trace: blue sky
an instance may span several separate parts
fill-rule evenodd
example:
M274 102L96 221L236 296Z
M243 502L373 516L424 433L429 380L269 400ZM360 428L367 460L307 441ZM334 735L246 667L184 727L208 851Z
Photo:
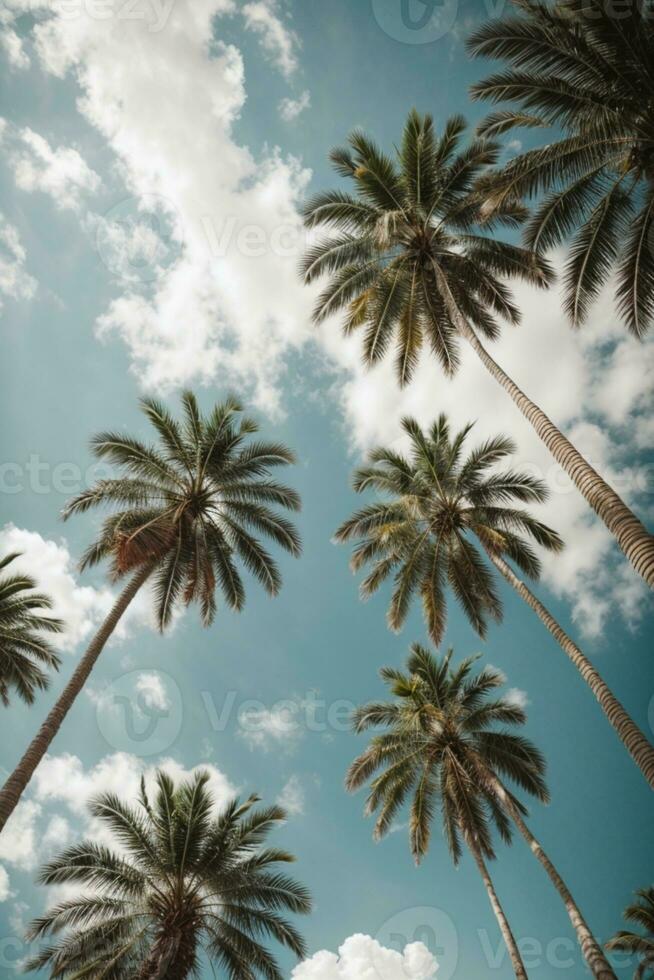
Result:
M349 706L382 694L377 668L402 662L411 641L425 639L418 610L398 637L385 628L386 593L363 605L344 550L330 542L334 530L357 503L349 487L351 471L371 444L398 440L400 415L408 411L427 422L444 409L459 423L476 418L479 437L501 430L517 439L519 464L536 469L553 487L542 515L567 538L566 553L546 562L540 592L648 735L654 724L651 612L644 590L506 398L466 355L456 381L447 383L426 358L410 391L397 392L388 364L367 375L358 363L357 341L343 341L335 321L318 331L308 323L314 297L296 278L304 239L297 212L305 194L333 184L326 152L359 124L390 148L411 105L434 114L438 125L454 111L479 119L465 92L487 67L467 60L462 42L472 23L501 10L480 0L438 5L425 30L407 29L399 0L198 2L8 0L2 12L0 167L0 292L3 346L0 551L17 548L67 620L62 672L32 710L14 704L4 715L0 764L11 769L112 599L101 572L78 576L74 562L93 534L96 518L57 519L65 498L93 475L88 438L101 428L147 433L136 403L144 391L155 391L174 406L180 386L194 386L205 408L234 390L248 402L268 434L293 445L300 459L289 479L302 495L303 558L282 560L285 588L276 600L265 599L251 582L243 615L221 611L212 630L203 631L191 609L164 639L150 629L145 599L104 655L0 845L0 975L11 977L25 952L20 926L53 898L33 884L36 867L52 850L90 829L82 805L88 793L111 785L128 792L141 772L166 759L180 771L210 765L218 794L256 791L288 804L292 817L279 836L298 854L296 873L315 894L316 913L302 924L310 951L337 951L349 937L365 933L392 950L423 939L440 960L439 980L512 976L482 884L471 860L454 870L438 831L424 865L414 869L402 829L374 845L360 798L344 794L343 773L361 745L342 723ZM651 818L646 785L563 654L516 596L505 594L505 620L482 644L453 606L446 640L462 657L479 650L528 701L529 735L547 755L552 804L534 808L531 822L601 939L615 932L633 889L650 884ZM604 299L584 334L573 335L561 316L556 290L545 296L518 289L525 322L494 345L497 357L645 517L652 517L647 481L651 441L647 372L652 348L627 338ZM545 980L583 975L566 915L539 866L519 840L493 864L494 880L524 950L529 976ZM302 966L301 979L362 976L369 948L350 941L340 966L319 974L316 960ZM112 706L116 693L135 705L134 728ZM148 739L139 704L157 723ZM423 4L410 0L409 13L419 18Z

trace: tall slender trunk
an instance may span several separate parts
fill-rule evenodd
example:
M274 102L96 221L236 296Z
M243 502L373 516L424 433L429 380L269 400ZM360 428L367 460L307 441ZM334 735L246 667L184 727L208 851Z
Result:
M492 908L497 920L507 949L510 957L515 976L519 980L528 980L526 971L515 939L507 918L504 912L498 897L478 844L473 838L467 836L466 840L476 862L486 888Z
M590 688L612 726L627 749L652 789L654 789L654 747L646 738L594 667L545 607L516 575L504 559L490 549L486 549L486 553L494 565L505 579L534 611L557 641Z
M572 925L575 930L582 953L594 977L598 980L617 980L615 973L609 964L599 944L593 935L566 884L545 852L524 821L519 809L515 804L511 796L497 778L491 778L491 789L502 807L514 822L533 853L544 868L565 905Z
M654 537L618 495L583 457L540 408L528 398L488 353L454 301L445 277L434 262L435 272L449 311L461 335L471 346L493 378L506 390L518 408L594 510L616 538L619 546L634 568L645 580L654 589Z
M18 764L0 791L0 833L18 803L35 770L47 751L60 728L63 721L89 676L91 671L104 647L127 608L153 570L153 565L147 565L136 573L122 591L85 652L69 681Z

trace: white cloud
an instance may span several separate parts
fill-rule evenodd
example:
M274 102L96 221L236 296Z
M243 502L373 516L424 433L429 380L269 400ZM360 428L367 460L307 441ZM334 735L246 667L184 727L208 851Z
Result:
M6 901L11 895L9 875L4 867L0 864L0 902Z
M35 279L25 271L26 254L17 229L6 221L5 217L0 211L0 311L3 307L2 296L7 296L13 299L31 299L35 293L37 284ZM0 136L5 128L1 127Z
M95 193L99 188L101 183L99 175L91 169L77 150L72 147L60 147L53 149L44 137L28 128L24 128L16 138L17 147L10 157L17 187L27 192L39 191L50 195L59 209L79 209L82 195Z
M470 443L499 432L510 434L518 444L515 465L528 468L546 480L551 490L550 500L539 510L539 516L562 534L567 546L561 555L543 555L544 581L555 594L571 602L575 620L586 635L599 636L608 616L618 612L634 627L646 606L647 588L617 552L612 538L507 396L463 343L461 365L455 379L447 380L432 357L423 356L410 387L400 391L394 381L392 356L370 371L360 365L360 338L343 339L333 324L322 331L324 347L343 370L332 390L341 402L353 451L358 454L377 443L401 442L399 420L408 413L426 425L444 411L455 428L476 419ZM608 295L596 305L591 322L581 331L572 331L562 312L559 288L544 293L520 284L513 287L524 321L519 328L505 328L501 340L488 346L493 356L522 389L557 423L582 453L636 510L645 514L649 505L644 474L627 463L638 449L651 403L650 373L654 339L639 344L620 326Z
M503 696L505 700L515 705L520 708L525 709L530 703L527 693L524 690L514 687L507 690Z
M319 951L295 967L291 974L292 980L427 980L434 977L438 968L436 960L422 942L407 943L402 953L382 946L368 935L354 934L346 939L339 948L338 954L325 950Z
M9 26L0 30L0 45L4 51L11 69L27 69L30 65L30 58L24 50L22 40L16 32Z
M136 685L136 689L138 693L142 694L145 704L149 707L153 707L163 711L170 707L170 701L166 690L159 674L148 672L143 672L138 679Z
M52 597L54 604L52 615L63 619L66 628L62 634L51 636L52 643L60 650L70 652L86 639L108 613L115 599L115 593L107 587L97 588L79 585L74 569L74 562L64 538L58 542L44 539L40 534L8 524L0 530L0 555L18 551L21 555L12 564L12 570L19 570L29 574L35 579L38 589ZM114 640L124 640L137 626L152 625L149 595L146 589L132 603L119 624L113 636Z
M298 68L297 49L299 45L299 40L296 34L286 26L279 13L279 5L277 0L255 0L244 5L242 11L247 28L257 33L263 48L286 78L290 78Z
M237 733L247 744L250 749L267 751L284 746L291 747L302 735L302 729L296 717L299 706L295 700L274 705L270 710L263 706L244 709L239 713Z
M289 97L283 98L279 104L279 110L281 118L286 122L290 122L294 120L306 109L310 107L311 103L310 94L309 90L305 90L295 99Z
M294 774L287 781L276 799L276 803L287 811L290 816L298 816L304 814L306 801L305 792L298 775Z
M37 862L37 852L39 841L36 827L37 821L43 811L40 804L31 799L23 800L19 803L7 822L0 838L0 859L22 870L33 870Z
M298 281L297 264L305 236L297 207L310 175L295 159L269 147L256 157L235 139L231 129L246 99L240 51L215 39L220 30L220 15L237 10L231 0L209 0L205 3L177 0L164 30L151 32L146 21L112 16L94 20L83 4L76 18L66 18L56 0L43 0L39 8L53 14L33 28L34 46L45 69L60 77L73 70L81 91L78 108L115 151L126 188L117 204L121 213L132 204L135 224L143 201L156 196L167 207L180 249L163 275L135 264L136 277L147 283L147 289L134 290L127 277L124 290L97 323L100 336L117 335L126 343L142 385L160 390L188 383L229 379L230 386L250 387L258 404L270 412L279 409L279 380L291 353L313 334L310 324L311 297ZM286 71L293 65L294 45L271 4L248 4L242 11ZM12 0L14 8L32 4L35 0ZM166 75L166 100L161 99L161 76Z
M187 770L176 760L164 759L154 766L131 754L118 752L107 756L91 768L85 769L80 759L72 754L46 755L36 771L29 787L29 798L23 799L7 822L0 839L0 860L23 871L32 871L71 841L87 836L116 848L117 842L99 821L89 816L87 806L89 799L101 793L113 792L125 801L136 801L139 792L141 776L145 777L148 793L153 791L156 768L164 769L176 782L190 778L199 767L210 775L209 788L219 809L237 792L226 776L213 765L207 764Z

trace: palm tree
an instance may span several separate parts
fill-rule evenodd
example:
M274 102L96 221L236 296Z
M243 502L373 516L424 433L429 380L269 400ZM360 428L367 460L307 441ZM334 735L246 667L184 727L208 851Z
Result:
M162 632L168 625L178 604L199 603L203 625L210 626L216 613L215 593L218 588L230 609L242 610L246 593L238 566L239 560L272 596L277 594L282 582L276 563L255 534L265 536L295 557L301 552L297 529L274 508L300 509L298 493L270 477L270 469L295 462L293 453L282 444L251 440L259 426L245 415L239 402L230 397L204 418L192 392L182 394L183 418L180 423L155 399L143 399L142 409L158 435L158 447L118 432L101 433L91 443L96 456L118 468L120 476L99 481L71 501L64 511L64 518L105 505L114 511L103 523L99 536L82 557L81 569L108 559L112 578L117 581L130 577L33 741L0 792L0 831L8 818L82 688L102 650L128 606L145 583L151 580L156 619Z
M354 182L355 194L335 190L317 195L306 204L305 219L309 228L324 227L329 235L309 250L302 266L307 284L326 274L330 281L318 300L314 315L317 323L345 308L344 333L363 328L363 361L371 366L382 358L395 338L397 374L400 384L407 384L423 347L428 346L447 375L453 375L458 367L460 339L467 341L489 372L507 392L573 482L612 533L636 570L654 587L654 540L642 523L539 408L519 388L488 353L478 335L493 340L500 333L496 317L516 325L521 317L504 280L515 275L539 287L552 282L552 270L544 258L533 251L504 243L486 234L497 224L516 225L526 216L520 204L508 195L493 202L492 214L487 212L477 186L489 167L498 160L499 145L491 140L473 139L464 150L459 145L466 123L458 115L447 122L439 138L435 134L432 119L410 112L396 163L359 130L351 134L348 148L336 148L330 156L338 173Z
M70 847L40 870L40 883L86 887L88 891L60 903L30 925L29 940L58 936L27 963L27 970L49 969L52 978L102 977L108 980L179 980L196 975L203 952L229 976L253 980L258 976L278 980L283 976L273 955L261 942L270 937L301 957L306 949L299 933L279 912L308 913L312 905L308 890L275 868L276 864L295 860L287 851L262 847L270 831L287 816L280 807L252 810L259 797L252 796L243 803L235 799L217 816L206 772L176 786L164 771L156 773L156 796L150 803L143 779L137 808L109 793L92 800L89 812L110 830L120 847L117 852L90 839Z
M638 900L626 908L624 914L625 919L645 929L645 934L626 931L619 931L606 945L606 949L630 953L640 957L640 961L634 974L634 980L645 980L654 978L654 886L636 891Z
M335 537L342 542L358 540L351 563L354 572L369 564L371 568L361 585L362 596L369 597L393 574L394 587L388 614L389 625L395 632L401 630L413 599L419 594L431 640L438 646L446 629L446 588L450 588L479 637L485 638L489 619L502 620L502 605L495 586L493 568L514 588L550 631L592 691L609 720L650 785L654 789L654 750L587 658L511 567L509 560L532 579L538 579L541 565L529 541L555 552L563 546L559 536L516 504L540 503L547 497L546 487L541 481L512 469L498 470L495 466L516 450L510 439L503 436L492 438L466 453L465 444L471 425L451 437L447 420L443 414L427 433L412 418L403 419L403 429L410 442L410 458L383 446L370 452L370 463L355 473L354 488L358 493L373 488L385 498L360 509L339 528Z
M513 936L492 887L484 859L494 857L490 827L494 825L505 842L511 842L511 822L515 823L528 845L547 872L566 907L584 955L595 978L616 978L563 880L523 820L526 810L505 786L505 779L544 802L548 800L542 755L530 741L506 729L527 722L523 709L508 697L497 697L494 692L506 682L504 676L490 666L474 674L475 657L465 659L457 669L451 666L452 650L440 659L418 644L412 645L405 672L386 667L379 672L394 696L394 701L369 703L355 710L352 723L356 732L381 728L348 771L346 786L354 791L371 779L366 813L378 813L374 837L383 837L410 796L409 843L417 864L428 851L436 804L440 806L445 836L455 865L462 855L461 841L470 849L483 877L518 978L526 976Z
M49 596L35 591L36 583L30 576L22 574L10 574L0 577L0 702L8 707L12 688L25 703L32 705L37 690L46 690L51 680L43 667L58 671L60 659L44 634L61 633L64 627L61 620L44 615L44 611L52 609L53 603ZM6 570L13 561L20 557L19 553L10 553L0 561L0 571Z
M513 159L501 173L492 175L497 184L487 203L488 208L501 199L548 194L539 204L526 227L525 245L541 252L573 236L565 271L566 310L574 327L587 320L593 301L613 270L617 271L616 298L619 311L634 336L642 338L654 321L654 121L650 107L654 94L654 18L650 4L634 2L618 13L600 0L566 0L553 4L529 0L513 0L518 15L492 21L477 29L467 41L472 54L505 60L510 67L472 86L473 98L513 104L492 114L481 125L480 134L494 136L516 127L557 127L564 136Z

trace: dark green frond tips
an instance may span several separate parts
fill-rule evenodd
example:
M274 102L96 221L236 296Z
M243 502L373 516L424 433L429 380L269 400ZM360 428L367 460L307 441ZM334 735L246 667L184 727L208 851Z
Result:
M480 849L483 857L493 857L491 833L493 824L506 840L511 838L508 816L502 801L508 781L542 801L548 801L543 756L531 742L509 730L525 723L524 711L509 697L496 694L506 679L493 667L476 670L477 655L454 665L452 650L440 657L421 645L413 644L404 669L384 668L381 673L393 697L389 702L373 702L356 708L352 720L356 732L373 729L372 739L362 754L352 763L346 778L346 788L354 792L368 783L369 790L364 810L376 818L374 838L384 838L408 808L410 852L418 864L429 848L433 823L439 811L453 860L459 861L461 840Z
M0 701L5 707L9 705L12 693L28 704L32 704L38 692L49 688L51 672L59 669L61 661L48 636L62 633L65 627L63 621L49 614L54 605L51 597L38 591L36 581L29 575L12 571L9 566L22 556L15 551L0 558L0 638Z
M217 807L208 771L200 771L177 783L162 769L155 774L151 788L143 778L137 800L132 804L111 793L92 800L89 810L121 847L119 852L91 840L73 845L44 865L38 877L42 885L66 885L72 895L31 924L28 940L47 943L27 964L27 970L46 969L63 980L103 974L118 980L132 980L136 976L195 976L203 955L215 963L227 963L232 976L282 978L268 941L279 944L300 958L306 953L304 939L288 916L309 914L313 903L306 887L278 868L295 858L288 852L267 846L267 839L286 814L277 806L254 809L260 798L252 796L243 803L234 798Z
M340 313L345 334L358 329L362 336L362 360L370 367L393 351L399 385L408 385L424 350L434 355L447 375L455 374L459 363L459 342L471 328L493 340L500 329L494 316L516 323L519 317L505 279L514 276L541 286L550 284L553 275L545 259L525 249L488 238L488 230L496 225L516 226L525 218L525 210L516 194L488 206L484 181L499 159L500 144L474 137L464 146L465 120L455 115L437 133L432 118L413 109L408 115L399 145L391 156L383 152L366 133L358 130L350 135L348 148L335 149L330 157L337 173L348 182L348 191L335 190L319 194L308 202L303 213L308 228L325 228L326 236L310 247L301 266L307 284L323 277L327 282L313 312L316 324Z
M64 518L100 507L110 510L99 536L82 557L83 568L109 559L113 579L149 565L157 620L161 631L170 626L177 606L197 602L204 625L211 624L217 611L216 592L233 610L242 610L247 590L241 569L256 579L272 597L278 594L282 583L277 561L263 543L266 539L295 558L302 551L298 531L282 512L300 510L300 497L294 489L273 478L273 470L295 463L295 454L285 444L257 439L258 423L244 414L241 402L232 395L203 415L194 392L182 392L180 417L176 418L162 402L149 396L140 402L155 439L150 442L118 432L99 433L91 442L95 454L113 467L117 475L97 482L68 503L63 514Z
M412 417L402 419L402 430L409 446L406 455L382 446L371 451L368 463L356 471L352 484L357 492L375 491L381 499L355 512L335 533L337 542L354 542L352 570L369 569L361 585L362 596L368 597L389 580L393 583L387 621L393 631L401 630L414 600L420 601L430 639L439 645L447 622L447 591L452 593L479 637L486 637L489 621L501 621L502 606L496 584L495 556L504 556L533 578L539 577L540 565L530 543L555 552L564 546L559 536L520 505L543 503L548 493L543 481L505 465L516 449L512 440L500 434L468 448L472 424L455 433L443 414L426 430Z

